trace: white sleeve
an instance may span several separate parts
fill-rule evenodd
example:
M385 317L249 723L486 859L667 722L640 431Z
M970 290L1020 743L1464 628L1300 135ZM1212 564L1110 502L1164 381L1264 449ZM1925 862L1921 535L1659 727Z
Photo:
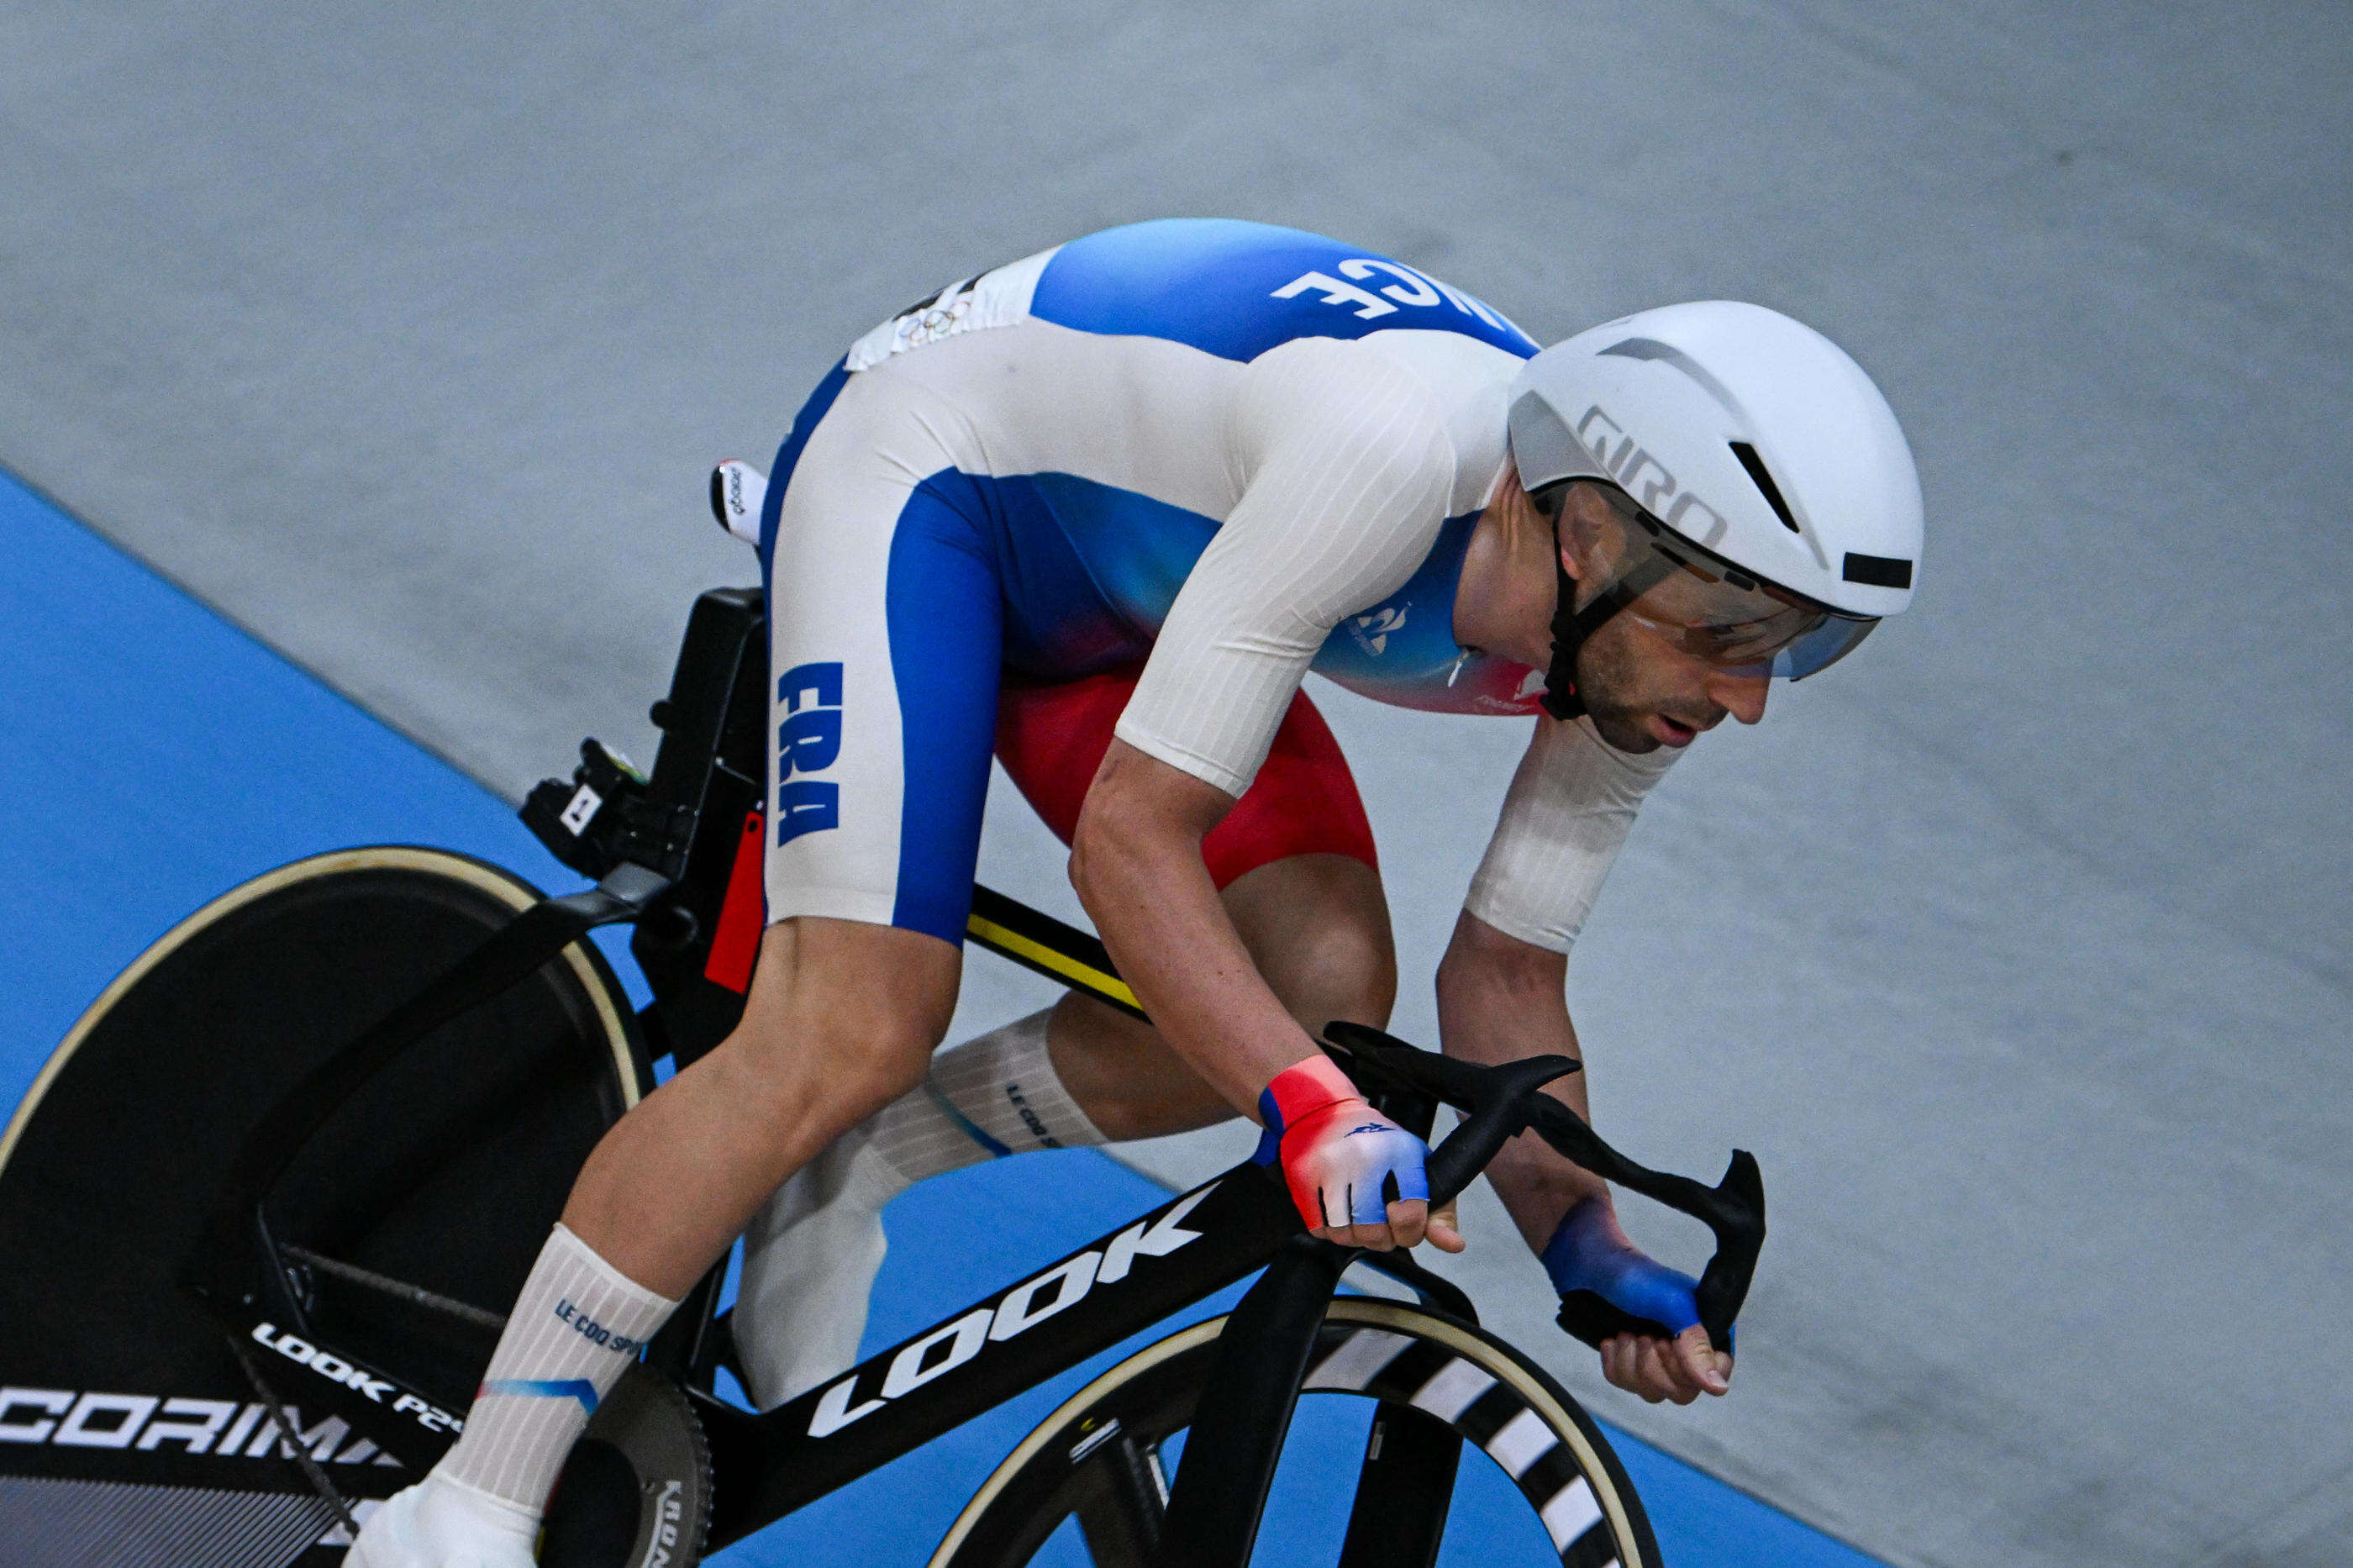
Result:
M1543 949L1568 952L1633 824L1641 802L1680 753L1665 746L1643 756L1619 752L1602 741L1588 718L1565 722L1542 719L1511 784L1493 838L1465 901L1466 911L1504 933Z
M1226 453L1244 479L1240 499L1180 590L1115 732L1119 739L1237 797L1248 788L1312 659L1338 621L1400 588L1431 548L1452 488L1455 456L1440 405L1422 381L1377 349L1340 340L1302 338L1270 351L1249 365L1231 407Z

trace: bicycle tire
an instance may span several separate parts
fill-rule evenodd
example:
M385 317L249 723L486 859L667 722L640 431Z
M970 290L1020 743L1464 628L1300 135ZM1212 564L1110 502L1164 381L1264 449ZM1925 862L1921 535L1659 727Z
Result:
M1345 1394L1378 1400L1378 1412L1356 1500L1356 1517L1391 1506L1370 1474L1388 1434L1413 1441L1443 1431L1443 1449L1424 1444L1421 1458L1451 1483L1453 1456L1464 1444L1481 1448L1508 1474L1567 1568L1660 1568L1655 1537L1630 1482L1599 1428L1556 1381L1510 1344L1458 1320L1393 1300L1343 1297L1331 1303L1302 1394ZM931 1559L931 1568L1013 1568L1029 1562L1066 1520L1076 1518L1098 1568L1150 1563L1157 1540L1156 1509L1167 1500L1160 1447L1188 1423L1226 1319L1219 1318L1187 1328L1136 1352L1077 1392L1026 1438L977 1490ZM1373 1551L1343 1561L1430 1562L1440 1545L1434 1529L1426 1541L1382 1540Z
M289 1508L294 1495L316 1500L216 1323L175 1288L239 1144L281 1090L543 896L503 868L446 850L385 845L294 861L220 896L173 928L109 985L53 1053L0 1139L0 1381L18 1402L0 1414L0 1518L25 1521L38 1561L250 1565L293 1561L322 1538L324 1512ZM650 1071L626 994L599 952L584 940L508 992L435 1029L339 1109L265 1201L276 1237L348 1268L312 1270L313 1321L320 1338L464 1410L509 1306L596 1140L650 1088ZM300 1438L349 1499L381 1498L415 1478L341 1422L288 1409ZM368 1287L357 1270L406 1282L474 1310L471 1323Z

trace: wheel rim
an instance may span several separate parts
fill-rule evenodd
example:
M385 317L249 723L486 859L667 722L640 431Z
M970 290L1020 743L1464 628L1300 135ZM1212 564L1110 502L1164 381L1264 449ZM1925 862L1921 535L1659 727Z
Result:
M1543 1526L1558 1561L1580 1568L1618 1562L1627 1568L1656 1568L1654 1539L1630 1483L1596 1426L1556 1383L1497 1339L1417 1308L1364 1297L1335 1300L1312 1359L1304 1395L1349 1394L1377 1400L1378 1412L1413 1411L1437 1419L1499 1466ZM1078 1518L1093 1551L1097 1535L1083 1513L1124 1485L1115 1457L1121 1445L1156 1459L1160 1445L1190 1419L1192 1401L1225 1321L1221 1318L1190 1327L1140 1352L1079 1391L1024 1440L976 1494L932 1559L933 1568L966 1568L1026 1562L1067 1519ZM1115 1543L1108 1560L1124 1561Z

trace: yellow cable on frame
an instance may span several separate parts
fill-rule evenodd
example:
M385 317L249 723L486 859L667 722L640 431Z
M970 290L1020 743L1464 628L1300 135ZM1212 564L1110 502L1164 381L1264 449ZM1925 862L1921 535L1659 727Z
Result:
M1140 1004L1130 987L1123 980L976 914L968 916L967 931L976 941L1037 965L1075 986L1140 1012Z

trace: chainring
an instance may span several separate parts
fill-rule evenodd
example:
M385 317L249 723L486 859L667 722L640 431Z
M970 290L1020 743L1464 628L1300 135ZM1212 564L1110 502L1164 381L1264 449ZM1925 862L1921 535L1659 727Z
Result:
M599 1405L558 1480L547 1514L539 1558L542 1568L693 1568L702 1559L709 1525L712 1483L708 1444L685 1394L669 1379L641 1364L633 1366Z

